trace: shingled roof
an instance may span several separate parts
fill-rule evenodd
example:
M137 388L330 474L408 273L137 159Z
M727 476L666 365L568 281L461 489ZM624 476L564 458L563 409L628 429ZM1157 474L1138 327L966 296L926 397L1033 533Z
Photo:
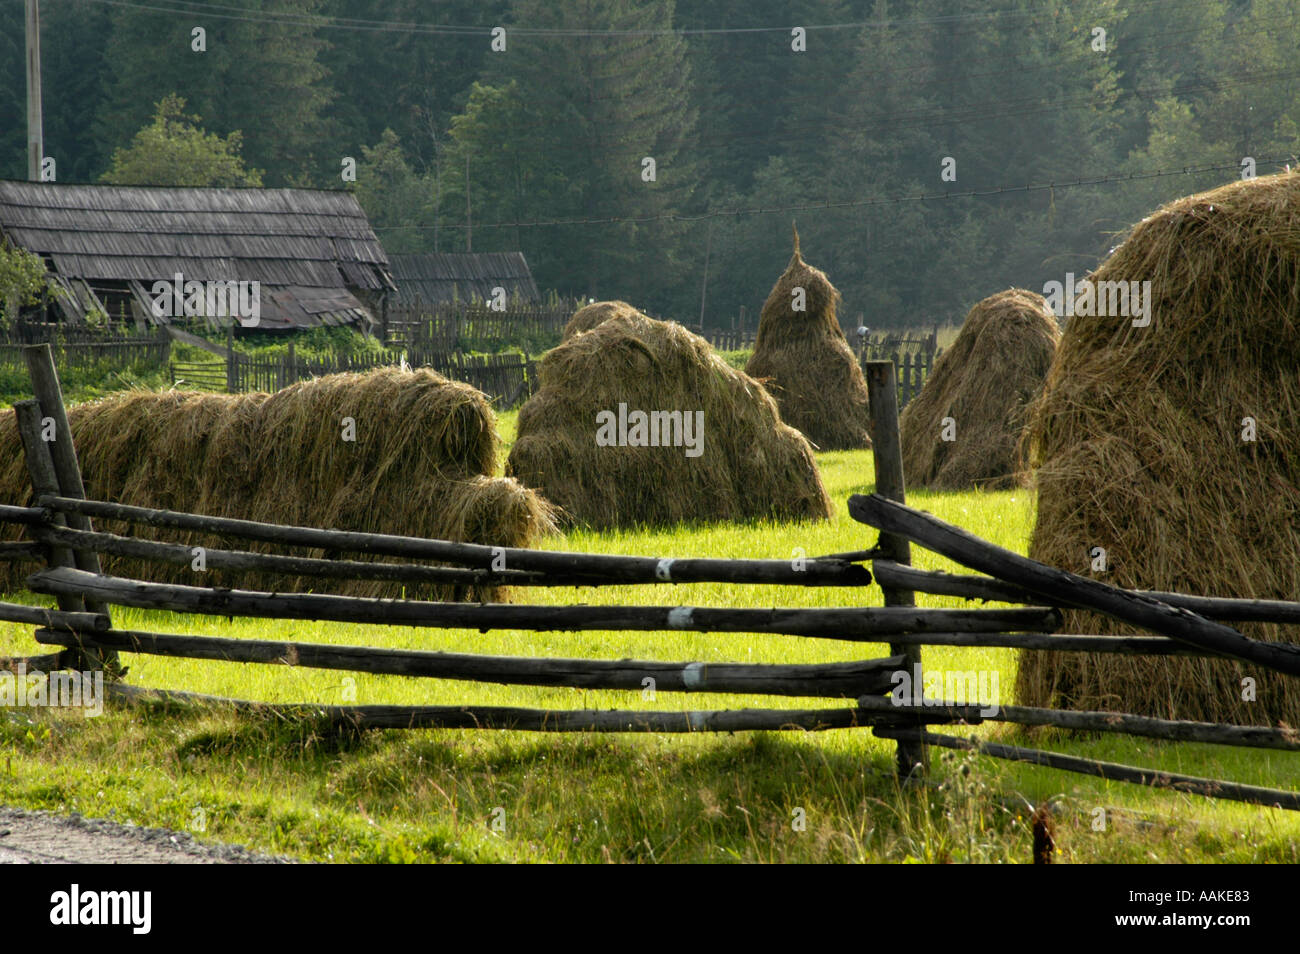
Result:
M523 301L534 302L541 298L524 256L521 252L501 253L432 253L396 254L391 257L392 274L397 286L396 300L402 303L432 303L454 300L484 300L493 296L495 287L503 287L508 298L520 297Z
M269 328L343 324L374 317L353 291L381 293L393 288L386 255L353 194L318 190L133 187L0 181L0 230L16 245L43 256L54 275L77 292L79 284L134 283L137 289L181 273L187 281L259 281L262 286L262 325ZM85 295L75 295L70 306L75 312L85 307Z

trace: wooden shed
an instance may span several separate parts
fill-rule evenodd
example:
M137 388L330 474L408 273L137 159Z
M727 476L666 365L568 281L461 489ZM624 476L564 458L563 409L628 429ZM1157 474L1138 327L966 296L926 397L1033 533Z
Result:
M391 257L392 274L397 286L395 301L404 304L431 304L456 300L481 302L494 297L497 288L502 288L507 299L531 303L539 301L540 295L522 251L498 253L428 253L396 254Z
M66 321L81 322L90 310L101 310L115 320L125 317L140 323L170 323L172 314L158 315L159 283L258 283L261 329L282 330L334 325L369 325L379 320L386 296L394 290L386 255L355 197L347 192L289 189L151 187L39 183L0 180L0 233L12 243L42 257L51 276L68 293L57 300ZM222 316L204 314L212 322Z

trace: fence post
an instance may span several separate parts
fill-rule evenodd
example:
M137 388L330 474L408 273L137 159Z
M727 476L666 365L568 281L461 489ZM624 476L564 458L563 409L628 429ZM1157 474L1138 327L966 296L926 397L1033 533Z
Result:
M227 327L226 343L227 353L227 393L237 393L237 366L234 347L233 325Z
M85 490L51 349L48 344L26 346L24 350L34 395L43 417L52 420L54 441L39 441L46 448L59 495L76 499L86 499ZM93 550L73 550L74 563L78 569L97 574L102 573L99 557ZM89 518L80 514L68 514L67 523L72 529L89 531L93 529ZM116 650L104 650L97 661L114 673L119 668ZM108 607L98 600L85 600L85 607L89 611L108 615ZM39 476L48 488L48 475L38 460L35 477ZM29 461L29 473L34 464Z
M906 502L898 416L898 396L894 361L884 360L866 362L866 378L869 395L876 493L900 503ZM901 780L924 774L928 771L928 752L924 743L899 739L897 751L898 772ZM921 646L891 644L891 654L905 657L904 665L911 677L913 699L919 699L921 691ZM879 549L884 557L903 565L910 565L910 545L904 537L881 532L879 539ZM915 598L913 590L882 586L885 606L915 607Z

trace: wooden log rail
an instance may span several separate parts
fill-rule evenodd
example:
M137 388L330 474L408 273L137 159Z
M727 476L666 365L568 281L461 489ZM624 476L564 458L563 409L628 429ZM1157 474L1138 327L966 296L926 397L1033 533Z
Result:
M921 592L1003 602L1033 604L1042 602L1042 598L1026 590L989 577L920 570L884 559L875 559L872 568L877 582L882 586L906 587ZM1300 602L1194 596L1170 592L1146 590L1126 590L1217 621L1246 621L1291 624L1300 623Z
M1110 780L1122 781L1206 796L1296 811L1300 811L1300 793L1166 772L1016 746L955 737L916 729L889 727L878 727L872 730L879 737L897 740L906 740L961 750L973 750L992 757L1035 764Z
M279 664L312 668L519 685L641 691L649 678L655 691L724 693L849 698L884 694L892 687L892 675L902 664L901 656L827 664L751 664L513 657L262 640L255 640L112 630L97 634L86 644L114 650L172 657L250 663ZM35 635L39 644L76 645L76 636L40 628Z
M966 566L1023 589L1053 606L1068 606L1098 612L1124 622L1180 640L1207 652L1237 659L1290 675L1300 675L1300 646L1249 639L1236 630L1139 593L1118 588L1042 564L982 540L960 528L927 514L877 495L853 495L848 503L851 516L886 533L898 534Z
M958 704L950 701L926 698L923 706L900 707L885 699L865 696L858 701L862 708L885 712L892 711L921 724L928 723L932 717L941 722L958 721L971 725L989 721L1039 727L1053 727L1094 732L1108 732L1174 741L1193 742L1300 752L1300 730L1284 727L1226 725L1183 720L1169 720L1105 711L1064 710L1018 706Z
M503 562L507 570L554 574L566 585L581 577L584 585L611 584L716 582L815 586L866 586L872 579L866 567L838 558L810 558L804 561L697 558L669 559L635 556L614 556L502 547L381 534L285 526L238 519L198 515L50 495L40 496L39 504L61 513L200 532L283 545L437 561L487 570Z
M548 732L637 732L676 733L759 731L819 731L870 726L895 726L894 716L855 708L697 710L693 711L621 710L554 710L485 706L440 706L272 704L172 690L147 689L118 682L105 682L105 694L135 704L185 707L226 708L246 713L267 715L279 720L296 718L317 721L343 728L363 730L425 728L470 729L495 729Z
M51 518L51 512L49 508L41 507L28 507L0 504L0 522L11 523L28 526L42 526L48 524Z
M805 636L880 643L899 633L968 631L999 632L1009 629L1049 632L1059 626L1060 612L1051 608L960 610L907 608L743 609L678 606L557 606L506 604L472 604L219 589L118 579L61 566L31 574L26 583L32 591L58 596L77 595L111 604L222 616L321 620L469 629L517 629L547 631L580 631L593 630L738 632Z
M73 612L19 604L0 602L0 621L16 622L76 633L104 632L110 628L110 618L105 614L80 611Z

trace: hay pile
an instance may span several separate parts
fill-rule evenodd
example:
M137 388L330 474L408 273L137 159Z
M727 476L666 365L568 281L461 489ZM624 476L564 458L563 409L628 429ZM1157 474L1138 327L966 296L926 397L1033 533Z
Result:
M481 392L427 370L409 371L387 368L361 374L338 374L298 383L274 394L221 395L179 391L133 391L68 410L89 497L130 504L279 523L430 537L507 546L526 546L553 527L549 505L515 481L493 477L499 450L493 415ZM224 573L105 557L105 572L154 580L281 590L315 590L365 595L400 596L401 584ZM0 416L0 481L5 501L26 502L32 495L11 410ZM136 527L138 535L192 544L321 556L310 551ZM456 593L448 587L407 587L408 597L489 599L500 595L486 589ZM10 563L4 586L16 589L29 569ZM343 441L343 418L355 420L355 441ZM126 526L103 522L102 529L128 534Z
M1091 547L1105 548L1110 570L1097 578L1121 585L1229 597L1300 599L1300 174L1287 174L1235 183L1171 203L1140 222L1091 278L1151 282L1150 326L1133 328L1131 318L1075 316L1068 322L1043 394L1032 413L1028 444L1040 491L1031 557L1079 573L1089 573ZM1116 709L1163 717L1300 726L1300 683L1236 662L1069 654L1022 653L1017 690L1023 704ZM1069 613L1064 632L1113 634L1122 627L1086 614ZM1232 624L1253 638L1300 642L1300 628L1254 624ZM1258 702L1243 701L1242 677L1256 678ZM1257 442L1242 441L1245 417L1257 420Z
M766 518L828 518L833 511L806 439L782 422L772 398L756 381L728 366L704 340L675 323L622 312L559 345L541 360L539 391L520 409L517 437L505 471L558 505L572 522L598 528ZM661 446L629 446L650 434L636 435L633 413L680 411L692 434L650 425ZM603 411L618 417L621 403L626 408L626 446L599 446ZM694 456L687 456L695 437L703 437ZM694 432L699 412L703 413L703 431ZM618 424L604 434L617 438Z
M562 334L562 340L567 341L576 334L591 330L610 318L621 315L634 315L641 314L638 310L626 302L616 300L595 302L580 308L567 322Z
M834 450L870 447L868 394L862 372L835 315L840 295L823 272L803 262L796 231L793 258L763 304L754 352L744 369L747 374L762 381L776 399L783 422L801 431L820 450ZM803 288L805 310L795 311L793 291Z
M1041 390L1061 334L1056 319L1041 295L1021 289L1011 289L982 300L970 310L952 347L938 358L922 390L905 408L900 421L904 473L908 485L953 490L975 487L1002 488L1016 485L1019 471L1018 446L1028 407ZM944 418L952 418L952 441L944 440Z

